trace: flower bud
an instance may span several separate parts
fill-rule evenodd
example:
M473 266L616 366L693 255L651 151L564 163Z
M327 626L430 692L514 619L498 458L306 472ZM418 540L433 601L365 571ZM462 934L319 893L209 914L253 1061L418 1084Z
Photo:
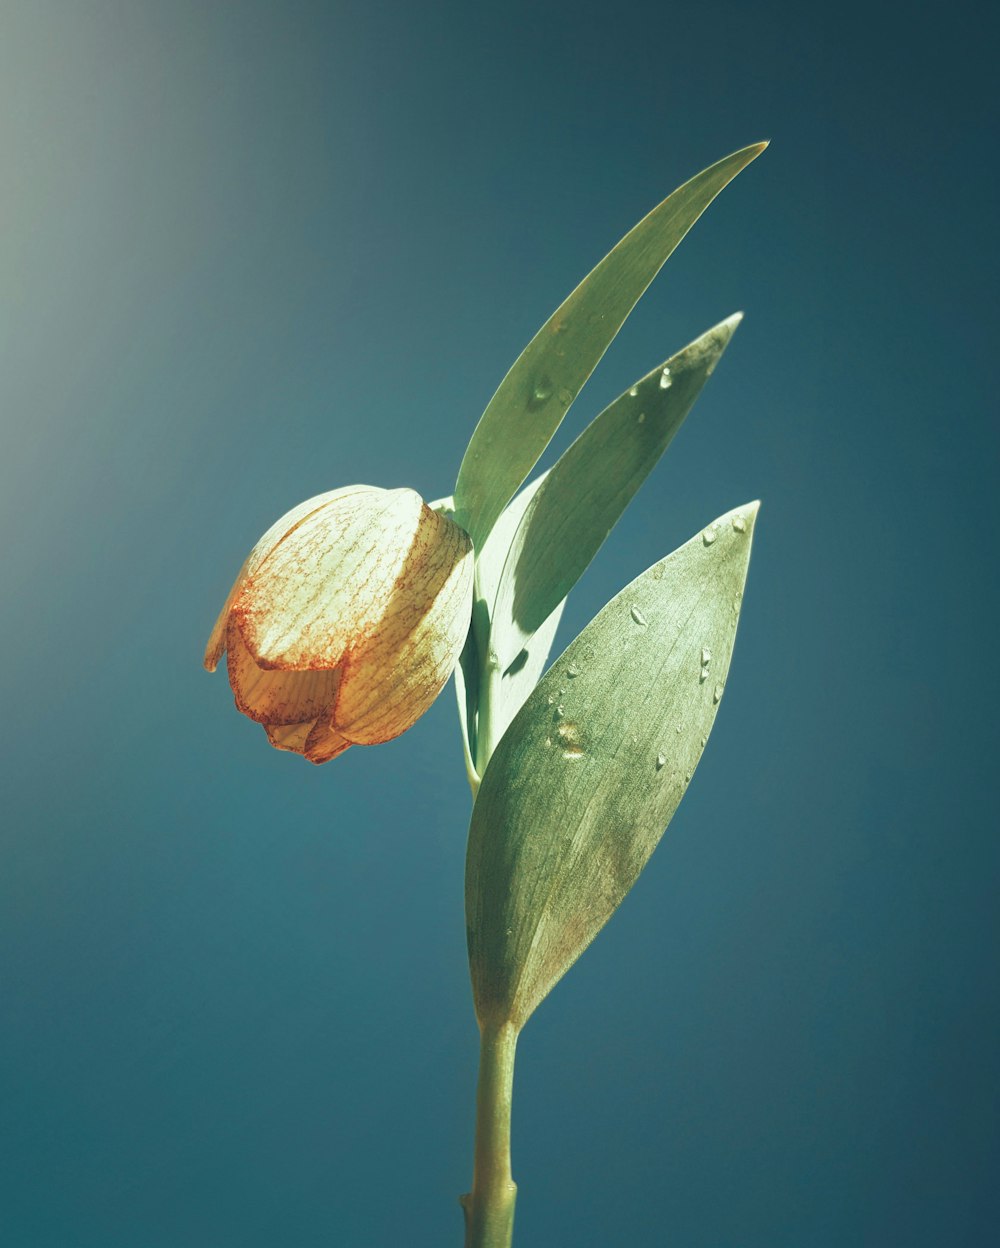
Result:
M473 547L464 529L429 508L413 490L350 486L310 499L288 512L257 543L240 572L209 639L204 661L211 672L225 651L237 709L264 727L272 746L300 753L315 764L328 761L355 744L378 744L400 735L427 710L451 674L465 641L472 611Z

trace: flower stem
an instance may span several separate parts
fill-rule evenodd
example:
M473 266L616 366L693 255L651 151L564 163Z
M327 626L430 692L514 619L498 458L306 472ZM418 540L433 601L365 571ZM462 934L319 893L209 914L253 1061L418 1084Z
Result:
M495 724L496 702L499 691L501 675L495 656L487 656L481 667L477 723L476 770L481 777L496 746L495 735Z
M510 1129L514 1060L518 1033L513 1024L506 1023L499 1026L486 1026L482 1029L477 1102L473 1184L471 1192L460 1199L465 1212L466 1230L465 1248L511 1248L516 1188L511 1176L510 1159Z

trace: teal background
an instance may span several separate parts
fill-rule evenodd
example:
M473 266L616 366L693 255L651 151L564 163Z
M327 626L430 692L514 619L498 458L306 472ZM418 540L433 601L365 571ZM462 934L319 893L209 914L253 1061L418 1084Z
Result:
M308 495L355 481L447 494L473 424L513 358L555 306L631 225L679 183L731 150L767 136L773 143L699 222L633 315L568 418L559 446L633 380L734 309L748 316L684 430L569 601L563 644L630 578L731 506L763 498L733 673L712 744L667 837L620 913L529 1023L520 1046L514 1124L518 1248L677 1244L690 1248L978 1248L994 1242L998 1210L996 692L997 559L995 61L983 5L510 4L506 5L6 0L0 12L0 488L3 748L0 865L0 1222L9 1248L254 1248L460 1244L459 1196L469 1182L476 1051L460 903L468 803L451 691L403 738L317 768L272 750L199 663L206 634L240 561L271 520Z

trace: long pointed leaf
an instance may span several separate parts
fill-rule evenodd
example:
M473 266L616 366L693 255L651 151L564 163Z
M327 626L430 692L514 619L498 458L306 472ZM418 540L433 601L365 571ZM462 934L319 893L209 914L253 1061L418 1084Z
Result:
M526 347L504 379L476 427L460 468L455 493L458 522L470 533L478 550L504 507L539 458L565 414L639 298L682 238L720 191L767 146L760 142L724 158L680 187L632 229L570 295Z
M491 644L498 655L501 670L505 670L579 579L688 414L740 322L742 314L735 314L695 340L623 394L589 425L552 468L528 505L511 543L492 612Z
M543 678L501 740L487 768L473 812L466 869L466 905L471 973L479 1022L522 1024L595 936L633 885L683 796L713 724L728 673L749 556L757 503L732 511L634 581L595 617Z

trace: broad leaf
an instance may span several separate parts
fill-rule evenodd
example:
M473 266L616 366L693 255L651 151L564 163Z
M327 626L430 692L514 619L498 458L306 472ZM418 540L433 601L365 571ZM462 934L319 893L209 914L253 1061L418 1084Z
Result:
M479 1022L522 1024L602 927L638 877L685 792L714 721L727 679L758 504L733 510L634 581L596 616L542 679L505 734L487 768L473 812L466 869L466 902L470 961Z
M508 372L477 425L460 467L455 493L457 517L479 549L506 504L537 461L567 411L629 313L673 250L713 199L767 144L755 144L727 157L685 183L635 226L578 286L534 337Z
M742 318L738 313L711 329L630 388L593 421L556 463L528 504L511 543L493 607L491 643L498 655L500 668L505 671L578 580L685 419Z

